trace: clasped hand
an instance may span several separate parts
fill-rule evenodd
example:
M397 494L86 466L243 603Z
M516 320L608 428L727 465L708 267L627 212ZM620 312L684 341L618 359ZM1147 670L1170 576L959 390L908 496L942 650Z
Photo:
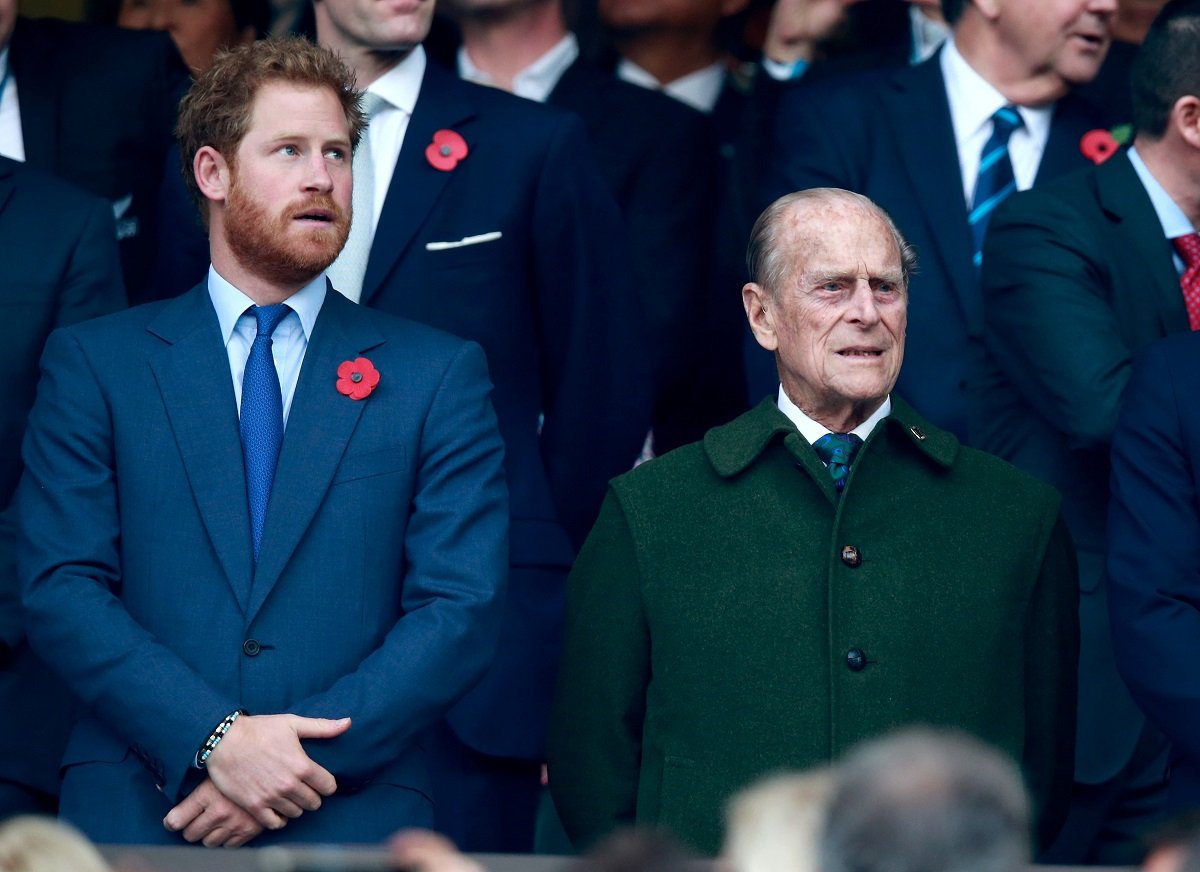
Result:
M246 844L264 829L280 830L288 821L321 807L322 799L336 792L335 776L309 758L301 743L301 739L329 739L343 734L350 726L350 718L333 720L282 714L278 715L243 716L237 719L207 761L208 777L163 818L166 829L181 833L188 842L200 842L207 847L234 847Z

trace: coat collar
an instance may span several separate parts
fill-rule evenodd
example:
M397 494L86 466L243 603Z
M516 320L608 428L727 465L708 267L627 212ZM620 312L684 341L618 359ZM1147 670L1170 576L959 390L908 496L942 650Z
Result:
M768 397L751 410L728 424L710 430L703 439L703 446L715 471L724 478L734 477L756 462L771 445L793 434L798 438L788 441L793 453L799 452L816 460L815 453L804 439L800 437L794 425L778 408L773 397ZM956 436L930 424L902 399L893 392L891 413L875 430L865 444L869 447L886 428L900 435L922 455L939 466L949 468L955 463L960 447Z

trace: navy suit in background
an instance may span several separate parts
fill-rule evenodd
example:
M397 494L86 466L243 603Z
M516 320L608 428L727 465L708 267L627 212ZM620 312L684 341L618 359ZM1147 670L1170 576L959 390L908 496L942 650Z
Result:
M182 296L53 333L23 451L27 470L18 491L18 566L31 643L65 678L87 708L65 751L61 812L95 841L183 843L162 827L162 816L202 778L192 759L212 727L233 710L354 719L343 736L305 745L310 756L336 776L339 790L322 807L255 841L377 842L401 826L432 824L431 775L422 742L433 722L478 678L493 652L499 623L507 553L507 507L501 454L483 355L476 346L424 327L366 311L328 290L307 347L287 423L257 563L252 558L238 413L226 352L206 285ZM336 391L339 363L366 356L382 375L377 389L359 402Z
M921 268L911 281L906 356L897 389L927 418L964 440L967 435L967 381L972 357L971 338L978 334L982 319L981 297L957 151L939 53L918 66L883 73L849 77L814 86L789 89L780 100L772 166L764 204L790 191L829 186L848 189L869 197L887 211L918 254ZM1056 102L1051 130L1037 173L1037 183L1088 164L1079 149L1079 140L1087 130L1101 126L1098 110L1070 95ZM777 376L764 368L752 400L777 388Z
M74 709L66 689L32 653L25 639L13 550L13 518L9 506L21 473L20 447L28 412L34 401L43 344L54 329L121 309L125 303L111 209L104 201L6 158L0 158L0 370L5 374L0 413L0 709L13 715L0 719L0 818L17 811L52 811L58 794L58 768Z

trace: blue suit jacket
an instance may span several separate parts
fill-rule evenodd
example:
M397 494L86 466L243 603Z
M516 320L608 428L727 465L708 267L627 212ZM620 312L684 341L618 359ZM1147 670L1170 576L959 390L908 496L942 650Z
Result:
M119 842L164 841L161 817L198 779L192 756L213 726L232 709L355 719L349 731L335 740L308 743L309 754L337 776L340 791L319 810L289 824L279 839L371 841L404 822L429 823L428 785L419 736L480 674L495 644L506 556L507 511L501 456L483 357L477 347L426 328L367 312L329 290L309 343L292 404L256 569L252 562L238 419L226 354L204 285L184 296L56 332L50 339L24 451L27 470L17 495L21 534L18 561L32 644L67 680L89 709L67 745L63 810L94 839ZM368 356L383 377L376 391L361 402L335 391L337 366L358 356Z
M486 352L505 455L512 513L510 585L498 654L482 683L451 713L450 726L472 747L493 755L540 760L560 646L565 574L598 512L607 480L632 466L648 429L653 385L644 344L643 312L628 264L628 248L617 207L590 155L582 123L571 114L460 80L429 63L377 227L363 288L363 304L434 326L479 343ZM470 154L449 172L436 171L426 160L425 149L439 129L456 129L468 143ZM433 252L426 246L496 232L500 239Z
M1167 810L1179 813L1200 806L1200 683L1193 665L1200 633L1200 408L1195 403L1195 374L1200 366L1200 336L1187 332L1148 346L1135 363L1112 441L1107 567L1112 637L1117 664L1137 703L1173 743Z
M919 255L920 269L911 282L906 355L897 390L933 423L967 438L967 379L973 350L969 340L978 333L982 318L981 296L949 107L939 54L917 66L870 76L852 76L818 87L789 89L781 99L766 203L791 191L827 186L845 188L869 197L888 212ZM1057 102L1050 134L1037 174L1038 183L1088 163L1078 149L1081 135L1101 122L1090 105L1069 96ZM762 372L751 400L778 387L773 367Z

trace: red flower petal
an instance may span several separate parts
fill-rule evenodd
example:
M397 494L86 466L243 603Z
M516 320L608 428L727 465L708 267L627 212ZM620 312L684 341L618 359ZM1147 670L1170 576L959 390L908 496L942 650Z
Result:
M442 171L448 171L454 169L459 161L465 158L469 153L469 149L465 140L457 131L446 129L436 131L431 144L426 148L425 153L428 162L435 168Z
M380 381L381 376L369 359L360 357L352 361L346 361L339 365L337 372L339 377L335 385L338 392L355 400L365 399L373 391Z
M1095 129L1084 134L1080 141L1080 149L1082 154L1096 164L1101 164L1110 158L1119 148L1119 144L1109 130Z

